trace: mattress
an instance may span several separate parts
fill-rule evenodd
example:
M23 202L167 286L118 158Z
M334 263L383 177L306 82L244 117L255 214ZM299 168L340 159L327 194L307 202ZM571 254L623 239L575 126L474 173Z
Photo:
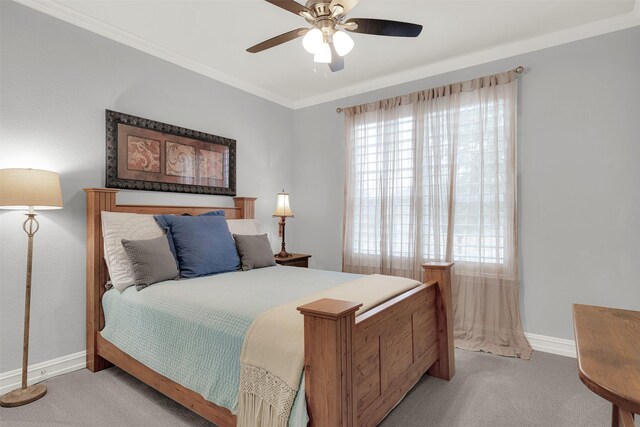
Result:
M161 282L139 291L131 287L122 292L113 289L106 292L102 300L105 317L105 327L101 332L102 336L123 351L155 371L188 388L199 393L206 399L235 413L237 409L240 369L240 356L245 335L252 322L260 313L277 306L355 279L360 275L293 267L275 266L255 270L234 272L193 279ZM289 421L289 426L304 426L308 420L304 395L304 380L301 384Z

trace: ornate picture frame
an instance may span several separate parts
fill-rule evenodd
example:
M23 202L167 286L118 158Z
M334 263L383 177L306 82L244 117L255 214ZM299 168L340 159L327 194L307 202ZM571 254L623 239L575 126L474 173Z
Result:
M236 196L236 140L167 124L106 109L106 186L113 188L232 196Z

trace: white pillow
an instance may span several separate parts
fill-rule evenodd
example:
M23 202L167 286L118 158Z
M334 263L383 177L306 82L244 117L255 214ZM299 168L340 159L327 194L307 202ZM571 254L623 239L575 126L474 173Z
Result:
M226 221L227 223L231 234L244 235L258 235L257 225L256 220L252 219L231 219Z
M154 219L153 215L109 212L101 212L102 228L104 243L104 254L110 277L113 287L121 291L134 284L131 264L121 243L121 239L134 240L144 240L151 239L163 236L164 232Z

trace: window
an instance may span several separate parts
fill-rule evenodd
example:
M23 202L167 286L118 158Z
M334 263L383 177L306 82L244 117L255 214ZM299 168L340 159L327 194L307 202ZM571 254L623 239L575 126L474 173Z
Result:
M505 216L511 207L506 192L511 188L507 184L507 147L510 142L510 108L502 98L484 99L479 96L468 96L459 102L433 100L424 108L399 108L400 112L364 113L353 122L347 147L351 149L349 178L351 206L347 213L349 235L344 239L352 239L351 250L354 256L405 258L419 257L421 261L446 259L449 252L452 261L492 264L501 264L505 261L506 229L510 222Z
M514 70L507 72L346 109L346 153L345 216L343 239L343 271L365 274L378 273L422 279L422 264L427 261L454 261L456 266L453 278L455 285L453 327L456 343L462 347L527 358L531 350L522 331L518 305L517 232L515 124L516 116L516 82Z

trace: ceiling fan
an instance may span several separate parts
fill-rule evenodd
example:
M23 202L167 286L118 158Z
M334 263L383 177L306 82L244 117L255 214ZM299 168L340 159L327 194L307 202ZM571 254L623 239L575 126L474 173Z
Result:
M327 63L332 72L341 71L344 67L344 58L352 49L355 43L344 30L356 33L387 36L406 37L416 37L422 32L422 25L388 20L359 18L345 19L351 9L357 5L359 0L308 0L305 7L293 0L265 0L270 3L297 15L301 16L310 24L312 28L299 28L274 37L248 48L246 52L257 53L303 36L303 48L314 55L314 63Z

